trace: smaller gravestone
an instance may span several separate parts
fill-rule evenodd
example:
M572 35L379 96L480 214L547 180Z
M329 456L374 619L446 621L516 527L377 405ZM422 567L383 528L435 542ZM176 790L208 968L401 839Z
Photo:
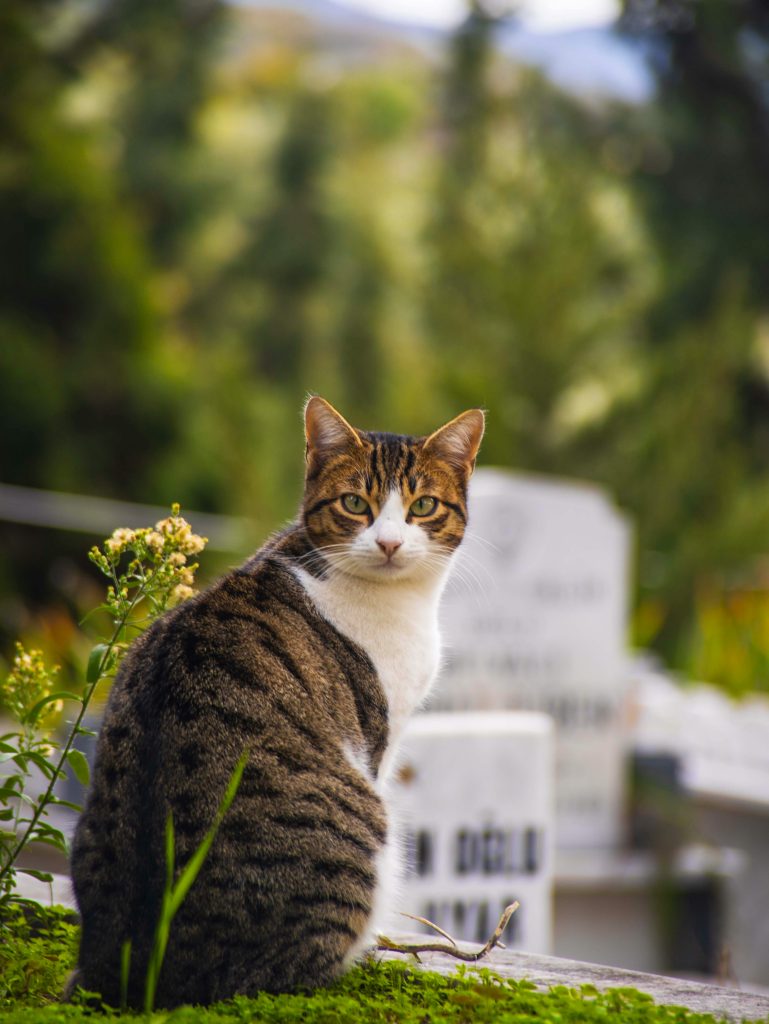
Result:
M629 532L626 521L596 487L479 469L471 480L468 528L455 573L443 599L441 617L446 646L445 662L433 704L436 710L483 710L500 708L543 712L552 716L556 726L556 793L557 841L559 848L618 847L622 833L626 741L622 721L628 668L625 649Z
M396 798L408 840L409 877L400 906L404 911L430 920L458 939L483 942L491 935L505 906L517 900L520 904L503 937L510 947L541 953L550 951L552 924L553 757L552 724L546 716L533 713L468 713L421 714L410 722L404 738Z

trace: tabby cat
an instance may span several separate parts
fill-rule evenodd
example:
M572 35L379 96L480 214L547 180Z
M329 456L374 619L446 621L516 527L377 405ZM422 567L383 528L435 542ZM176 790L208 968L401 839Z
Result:
M121 946L132 940L128 1003L139 1007L164 883L164 826L170 812L175 826L177 865L182 865L202 841L241 753L249 751L244 777L206 861L174 921L157 991L158 1006L209 1002L262 990L280 992L328 983L369 946L382 923L397 872L396 844L388 821L387 786L404 722L430 689L439 661L438 601L467 520L466 491L485 424L480 410L467 411L425 439L356 430L322 398L312 397L306 405L306 483L299 518L238 569L159 619L130 649L113 686L98 742L93 781L72 850L72 878L82 920L79 967L73 980L116 1006L119 999Z

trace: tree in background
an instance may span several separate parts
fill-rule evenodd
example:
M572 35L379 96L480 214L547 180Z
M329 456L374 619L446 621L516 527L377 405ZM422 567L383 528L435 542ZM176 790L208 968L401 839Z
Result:
M383 380L386 376L387 356L385 343L382 337L382 306L384 302L388 269L379 241L371 229L362 224L359 229L347 230L347 285L336 331L341 381L340 403L350 421L357 424L377 424L377 416L381 414Z
M88 133L71 124L62 108L67 76L41 29L44 18L54 16L49 4L9 1L0 12L0 56L5 84L0 101L0 131L3 153L0 181L0 234L5 255L0 281L0 428L4 437L14 440L0 449L0 478L8 482L119 493L129 478L134 493L147 493L149 475L146 445L158 451L171 442L173 430L167 415L167 395L157 361L161 325L152 298L148 255L134 221L120 205L110 176L101 164Z
M481 4L475 4L453 37L444 81L436 129L439 159L435 198L427 239L431 261L426 298L426 327L439 354L440 379L449 401L461 407L479 404L475 344L488 353L495 340L489 333L495 329L488 316L479 322L486 305L490 265L489 254L482 249L483 236L478 223L482 216L485 228L487 211L480 207L478 192L483 189L488 169L488 153L492 123L492 103L488 82L496 20Z
M705 318L719 300L719 284L728 279L745 281L745 300L765 306L769 295L769 235L756 226L769 224L769 94L766 88L769 39L769 8L756 0L699 0L695 3L678 0L625 0L622 28L633 37L645 40L658 81L658 93L642 122L647 146L656 148L659 159L640 164L635 174L635 183L648 211L650 225L665 262L666 286L656 303L653 326L661 336L698 313Z
M137 142L138 133L120 137L115 124L79 116L79 108L103 97L101 92L88 92L89 74L102 75L101 61L129 38L128 23L138 16L138 4L106 3L93 8L31 0L9 0L0 11L0 56L4 85L0 99L0 236L4 252L0 282L0 479L8 483L164 502L166 495L160 467L179 453L186 380L171 359L169 325L158 297L159 239L173 218L163 214L157 234L148 228L148 211L127 197L126 178L117 171L121 156ZM33 533L2 523L4 553L0 569L3 589L14 596L2 613L12 635L20 627L20 599L40 601L49 583L48 565L82 548L82 540ZM118 81L128 90L149 83L145 49L135 38L133 51L120 54ZM174 37L178 51L184 47L173 20L166 25L166 39ZM162 42L153 29L149 34L158 47ZM163 3L152 4L155 18Z
M491 412L484 452L489 461L524 469L579 474L569 439L586 418L600 414L613 393L627 388L636 343L633 318L649 295L649 273L643 269L644 243L631 203L595 160L594 137L601 130L596 117L554 89L537 74L509 67L493 50L494 17L476 7L456 36L446 79L439 129L438 186L427 240L431 271L426 295L427 323L439 362L442 387L454 406L485 403Z
M630 176L660 261L661 283L645 317L645 387L606 421L602 438L591 437L596 476L610 482L638 519L642 554L640 581L647 602L660 610L650 618L649 638L674 663L685 667L699 627L695 613L702 593L758 582L754 565L769 536L769 361L764 327L769 289L769 95L766 90L769 10L761 3L706 0L693 4L672 0L625 0L623 30L648 43L659 85L656 99L618 130L634 140L639 156ZM619 441L615 453L608 442L611 436Z
M331 147L332 122L327 97L321 92L299 91L292 102L287 126L275 154L272 173L272 194L267 206L249 225L249 241L242 253L235 269L241 284L250 279L254 292L252 314L242 327L258 376L292 394L305 388L304 370L311 359L316 330L314 305L323 282L334 242L333 227L324 190L324 183Z
M173 393L162 362L162 324L153 298L149 256L136 221L120 203L112 176L102 162L91 134L70 119L65 103L72 75L63 53L58 11L49 3L9 0L0 11L0 61L4 82L0 100L0 236L3 253L0 298L0 477L4 482L95 493L151 497L154 460L174 443ZM24 602L41 602L50 589L48 571L55 553L61 558L83 546L77 539L47 536L43 544L38 533L2 523L0 585L4 593L0 630L13 636L22 624Z
M139 217L147 244L157 267L178 271L197 227L211 211L212 183L202 171L197 119L212 88L212 71L218 58L227 17L221 0L108 0L93 7L92 13L73 34L63 55L83 75L108 63L117 80L109 115L120 142L114 168L120 193Z

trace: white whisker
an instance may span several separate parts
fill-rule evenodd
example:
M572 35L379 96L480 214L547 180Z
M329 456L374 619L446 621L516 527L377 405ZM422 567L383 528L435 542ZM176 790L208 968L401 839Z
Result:
M462 544L466 547L478 543L494 554L498 554L500 550L499 546L490 541L486 538L477 533L474 532L466 534Z

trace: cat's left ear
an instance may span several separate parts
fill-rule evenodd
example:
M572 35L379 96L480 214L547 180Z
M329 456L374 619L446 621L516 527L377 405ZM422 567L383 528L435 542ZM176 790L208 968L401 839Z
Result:
M473 469L484 431L485 419L483 411L479 409L472 409L459 415L430 435L425 442L423 451L445 460L470 473Z
M312 396L307 401L304 412L307 458L314 452L325 453L335 450L353 447L362 447L362 443L355 429L326 401L318 396Z

